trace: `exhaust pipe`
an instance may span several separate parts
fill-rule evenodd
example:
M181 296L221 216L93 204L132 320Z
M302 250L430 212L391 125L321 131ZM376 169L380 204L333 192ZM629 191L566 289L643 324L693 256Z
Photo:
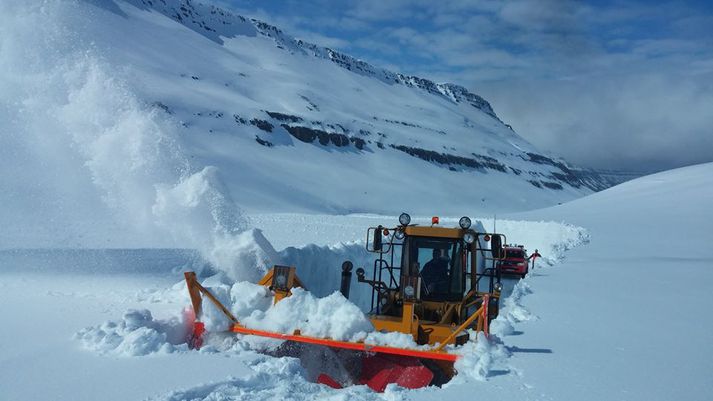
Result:
M342 265L341 282L340 291L344 297L348 299L349 297L352 272L353 265L351 261L347 260Z

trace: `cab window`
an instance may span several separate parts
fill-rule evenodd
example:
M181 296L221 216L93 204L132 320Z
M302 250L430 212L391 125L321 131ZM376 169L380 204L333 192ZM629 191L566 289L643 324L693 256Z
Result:
M405 247L404 252L408 252L408 257L403 257L410 262L412 275L417 269L421 277L422 286L421 291L421 298L425 300L461 300L464 290L462 256L463 249L461 241L455 239L433 238L412 237L409 246Z

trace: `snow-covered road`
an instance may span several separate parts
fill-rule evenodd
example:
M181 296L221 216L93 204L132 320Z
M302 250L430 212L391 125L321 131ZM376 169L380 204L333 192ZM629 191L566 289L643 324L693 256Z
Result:
M230 394L235 399L272 398L280 396L289 387L301 388L300 392L291 392L295 399L331 398L341 399L345 394L305 381L298 360L275 360L244 350L225 354L206 352L154 352L138 357L109 353L98 353L85 350L76 335L83 328L118 319L129 309L149 309L157 320L177 315L188 302L179 271L195 262L196 253L182 250L0 250L0 311L11 329L0 332L1 365L0 386L7 399L125 400L152 397L171 399L187 399ZM263 228L266 236L281 247L290 243L299 246L284 254L304 264L306 269L318 269L320 264L311 259L328 257L331 268L338 269L338 258L359 258L363 245L359 244L366 226L390 223L395 217L377 216L349 216L261 215L250 219ZM576 242L583 232L566 225L534 222L521 224L516 222L498 221L502 227L512 224L512 235L521 235L519 242L526 242L530 233L526 226L550 228L549 238L566 238L568 242ZM395 388L380 396L359 385L345 392L355 398L375 398L431 396L434 388L413 392ZM492 381L509 380L507 361L496 358L487 366ZM307 275L316 291L325 294L337 289L338 281L323 281L324 274ZM551 261L561 258L562 241L539 244ZM277 390L259 383L266 378L286 383ZM505 293L509 294L517 281L508 279L505 283ZM334 243L340 241L358 241L353 247ZM444 218L443 224L455 224L455 218ZM185 392L170 393L180 388ZM102 343L92 349L102 349ZM305 232L298 237L294 232Z
M476 396L489 399L578 400L633 400L708 399L713 392L709 376L713 368L713 326L710 321L713 254L709 247L713 164L682 169L647 177L563 206L497 220L498 230L510 234L511 240L538 249L546 257L536 270L512 289L495 330L499 335L479 349L488 360L478 360L478 369L485 367L485 381L461 373L448 386L410 391L392 387L383 394L372 393L362 385L336 391L307 381L297 359L261 356L240 345L227 352L155 352L139 357L95 353L84 349L75 334L84 328L119 319L130 308L147 308L157 320L176 315L187 303L180 279L180 270L196 255L183 251L131 251L120 257L97 257L103 251L0 251L0 311L6 327L0 333L0 387L3 400L133 400L151 398L164 400L319 399L469 399ZM297 245L287 256L331 255L333 259L356 254L358 246L333 245L333 241L360 241L365 227L391 217L352 216L263 215L250 218L278 248Z

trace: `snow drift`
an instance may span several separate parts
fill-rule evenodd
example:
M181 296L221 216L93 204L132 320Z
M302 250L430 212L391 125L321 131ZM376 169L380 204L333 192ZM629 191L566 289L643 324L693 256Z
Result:
M80 340L86 349L102 354L109 354L121 356L142 356L154 353L168 353L189 350L185 340L190 330L188 323L175 318L165 321L155 320L149 310L130 310L126 312L121 320L117 322L111 321L106 322L99 326L86 328L80 331L75 335L76 339Z
M353 341L361 339L365 336L366 332L373 331L373 327L361 310L355 305L346 300L340 293L336 292L324 298L317 298L302 289L297 288L292 290L292 295L276 304L265 312L257 311L243 320L247 327L262 329L284 333L291 333L298 329L305 335L345 341Z

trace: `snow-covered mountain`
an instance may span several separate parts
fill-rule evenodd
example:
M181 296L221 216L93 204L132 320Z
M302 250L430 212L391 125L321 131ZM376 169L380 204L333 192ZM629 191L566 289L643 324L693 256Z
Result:
M344 212L369 210L394 211L404 209L403 198L394 205L385 194L400 188L419 201L405 205L413 209L423 204L448 202L452 209L482 202L487 210L515 210L556 203L608 187L606 179L543 154L502 122L485 99L456 84L437 84L429 80L388 71L336 51L292 38L276 27L217 8L187 0L92 0L66 7L61 18L66 29L72 30L75 45L84 43L114 67L143 104L151 105L178 124L192 158L199 164L218 165L237 202L248 208L290 208ZM266 187L279 187L279 195Z
M458 85L443 84L378 68L339 52L290 37L274 26L214 7L187 0L54 0L39 3L10 0L0 3L0 130L11 134L0 136L1 199L5 207L0 214L5 243L14 247L46 237L50 243L98 246L110 241L113 246L180 245L158 241L164 234L125 235L128 240L119 241L117 222L152 230L155 225L176 225L175 207L194 208L200 195L208 199L210 216L224 227L239 227L229 209L236 204L250 212L387 213L444 214L463 215L532 209L569 201L613 184L596 172L580 169L536 149L501 120L486 100ZM185 232L184 228L170 227L170 232ZM203 217L194 219L197 225L205 225Z

